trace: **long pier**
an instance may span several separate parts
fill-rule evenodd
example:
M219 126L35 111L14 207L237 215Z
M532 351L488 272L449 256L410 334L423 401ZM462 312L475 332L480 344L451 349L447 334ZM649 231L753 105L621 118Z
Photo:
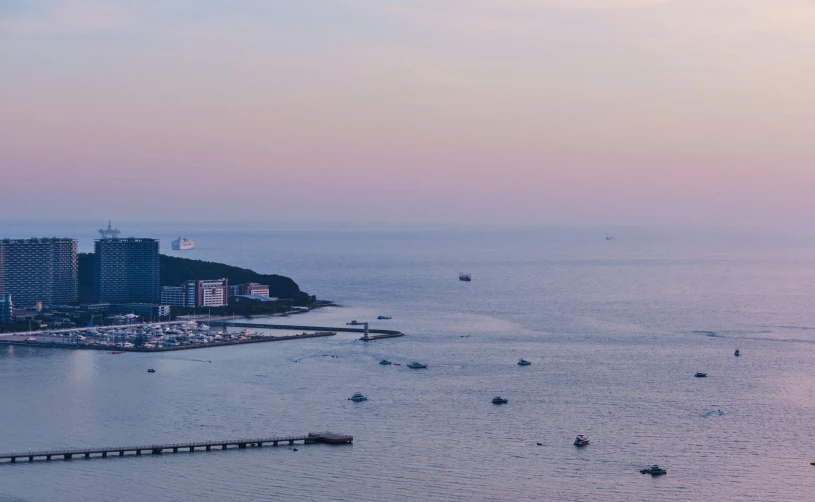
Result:
M74 456L88 458L94 455L106 458L111 453L121 457L128 453L132 453L139 457L143 451L154 455L171 451L175 453L182 451L192 452L199 448L210 452L213 448L225 450L231 447L242 449L249 447L262 447L266 445L278 446L282 444L293 445L298 442L305 444L323 443L328 444L352 444L353 436L339 434L328 432L318 432L300 436L288 436L209 441L157 444L147 444L128 446L115 446L76 448L69 448L35 451L25 451L6 453L0 453L0 460L10 460L10 463L16 463L18 459L27 459L29 463L37 459L53 460L51 458L61 458L65 460L71 460Z
M365 333L365 328L347 327L330 327L274 324L264 324L240 322L224 321L214 321L209 324L215 326L263 329L278 330L284 329L293 330L343 332ZM369 336L367 340L373 340L385 338L391 338L404 336L404 333L396 330L378 329L369 329L368 332L374 336Z

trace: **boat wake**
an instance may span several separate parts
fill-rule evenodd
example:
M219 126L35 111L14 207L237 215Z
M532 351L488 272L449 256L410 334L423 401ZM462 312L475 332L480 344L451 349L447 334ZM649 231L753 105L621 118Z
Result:
M702 334L708 336L717 336L717 333L713 331L704 331L700 330L698 331L694 331L691 333L696 334Z

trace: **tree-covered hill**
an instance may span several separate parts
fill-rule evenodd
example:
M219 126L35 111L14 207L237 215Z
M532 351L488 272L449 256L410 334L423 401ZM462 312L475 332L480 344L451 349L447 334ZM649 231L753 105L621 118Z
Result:
M298 285L290 278L274 274L269 275L257 273L251 270L219 263L160 255L160 282L162 286L176 286L186 280L228 278L230 285L252 282L269 285L270 296L293 300L295 304L307 304L312 300L307 293L301 291ZM78 271L79 295L81 303L89 303L93 301L93 285L94 281L93 258L93 253L79 253L78 258Z

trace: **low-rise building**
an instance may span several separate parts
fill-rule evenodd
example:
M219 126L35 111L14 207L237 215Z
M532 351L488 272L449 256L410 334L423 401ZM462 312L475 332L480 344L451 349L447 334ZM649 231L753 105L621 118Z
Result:
M248 295L269 296L269 286L251 282L249 283L229 286L229 296Z
M227 305L230 288L227 279L223 278L214 280L190 280L186 281L179 286L166 286L162 287L161 296L161 303L166 305L179 306L190 308L203 307L219 307Z

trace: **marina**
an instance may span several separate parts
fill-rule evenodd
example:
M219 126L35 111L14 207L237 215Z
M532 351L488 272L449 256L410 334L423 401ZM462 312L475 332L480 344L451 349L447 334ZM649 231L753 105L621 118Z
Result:
M320 432L297 436L287 436L208 441L120 446L114 446L75 448L68 448L34 451L33 450L5 453L0 453L0 460L8 460L13 463L22 458L32 463L35 459L50 460L57 458L71 460L75 456L88 459L93 456L106 457L111 453L123 457L127 454L141 456L144 451L155 455L170 451L177 453L181 451L193 452L200 448L210 452L213 448L224 450L231 448L244 449L248 447L262 447L266 444L276 447L282 444L294 445L295 443L310 444L322 443L336 445L353 443L353 436L338 434L330 432Z

